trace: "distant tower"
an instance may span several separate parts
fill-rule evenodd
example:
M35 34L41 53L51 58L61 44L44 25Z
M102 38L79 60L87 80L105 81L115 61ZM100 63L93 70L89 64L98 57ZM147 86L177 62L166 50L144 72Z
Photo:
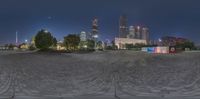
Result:
M18 45L18 32L16 30L16 45Z
M119 37L122 38L126 38L128 34L127 20L127 18L124 14L123 16L120 16L119 25Z
M142 37L140 36L142 36L141 32L141 28L142 27L138 26L134 29L136 29L136 39L141 39Z
M86 32L84 31L82 31L80 35L80 40L82 41L86 41L87 37L86 39Z
M98 38L98 30L99 32L98 27L98 19L96 17L92 22L92 39L96 41Z
M127 37L133 39L134 39L136 34L135 35L136 31L134 30L136 30L134 26L130 26L129 29L129 33Z
M149 29L145 27L143 28L142 29L142 39L147 41L148 43L149 41Z
M95 49L97 49L97 42L99 37L98 32L99 32L98 27L98 20L99 19L95 18L94 19L92 22L92 34L91 32L92 40L96 41L95 42L94 50Z

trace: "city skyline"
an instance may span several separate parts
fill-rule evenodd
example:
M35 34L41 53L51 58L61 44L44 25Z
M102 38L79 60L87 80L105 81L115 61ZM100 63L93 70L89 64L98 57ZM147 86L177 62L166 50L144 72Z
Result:
M196 0L182 0L181 2L177 0L170 0L166 1L154 0L149 1L143 0L122 0L116 1L112 0L108 1L104 0L99 1L89 0L80 1L76 0L71 0L67 1L63 0L55 1L57 0L41 0L43 1L36 0L32 1L22 0L12 1L14 0L9 0L5 1L0 1L0 43L15 43L15 35L16 31L18 32L19 42L23 42L25 39L29 39L37 33L40 29L44 28L48 30L54 34L57 38L59 40L63 39L64 36L71 33L79 33L82 31L91 32L91 23L94 18L97 17L99 21L99 35L102 40L108 39L112 39L119 35L119 22L120 16L125 14L127 17L127 22L128 26L144 26L149 28L150 36L151 39L157 39L163 36L175 36L187 38L193 41L197 44L200 44L200 41L198 37L200 37L200 28L199 30L200 22L200 14L198 10L200 8L198 5L200 1Z

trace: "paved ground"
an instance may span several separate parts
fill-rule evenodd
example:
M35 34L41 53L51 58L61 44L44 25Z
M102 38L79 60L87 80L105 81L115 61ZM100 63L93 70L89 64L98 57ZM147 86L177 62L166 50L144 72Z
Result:
M62 99L59 97L69 97L67 99L82 99L89 99L90 96L93 99L110 99L116 95L122 99L161 99L161 97L165 99L178 99L177 96L181 99L189 99L189 97L200 97L200 53L198 52L174 54L149 54L140 52L126 51L109 51L107 52L99 52L83 54L60 54L21 52L0 52L0 96L10 97L15 95L17 99L23 99L23 96L38 98L39 97L50 99Z

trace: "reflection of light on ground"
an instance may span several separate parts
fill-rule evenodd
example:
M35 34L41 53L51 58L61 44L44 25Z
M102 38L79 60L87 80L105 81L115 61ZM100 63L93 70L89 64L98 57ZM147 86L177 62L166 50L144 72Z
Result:
M169 47L146 47L148 48L143 48L142 51L147 51L149 53L157 53L160 54L158 53L162 54L169 53Z

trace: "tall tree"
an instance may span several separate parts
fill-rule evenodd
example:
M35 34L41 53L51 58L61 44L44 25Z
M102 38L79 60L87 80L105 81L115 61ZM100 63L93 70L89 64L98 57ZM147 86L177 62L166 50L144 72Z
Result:
M57 44L57 40L54 36L53 41L53 45L55 48Z
M95 41L93 40L87 40L87 45L88 49L93 50L95 46Z
M102 41L98 41L97 44L97 49L102 50L103 50L103 45Z
M74 50L78 49L78 48L80 41L80 37L77 35L73 34L69 34L69 35L64 37L64 44L68 50L73 50L74 52Z
M38 49L42 50L46 50L50 48L49 47L53 45L53 37L50 32L47 31L43 29L39 31L35 37L35 45Z
M176 46L178 48L180 48L184 50L186 48L195 49L195 47L194 43L190 41L185 41L187 42L177 43Z

